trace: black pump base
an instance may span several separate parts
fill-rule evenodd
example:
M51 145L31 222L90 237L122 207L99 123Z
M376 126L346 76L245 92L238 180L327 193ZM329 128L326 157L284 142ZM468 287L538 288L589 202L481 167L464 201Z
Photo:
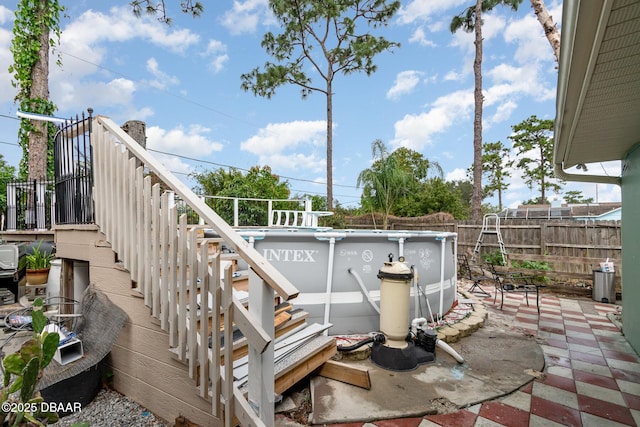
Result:
M376 365L384 369L396 371L407 371L415 369L419 365L435 361L435 354L427 351L421 347L409 342L407 346L402 349L389 347L375 341L371 350L370 360Z

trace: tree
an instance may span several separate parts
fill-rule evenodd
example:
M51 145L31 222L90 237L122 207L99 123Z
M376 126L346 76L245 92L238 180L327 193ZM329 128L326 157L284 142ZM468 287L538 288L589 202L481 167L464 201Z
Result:
M552 133L555 121L538 119L534 114L520 123L512 127L514 133L509 138L514 142L513 146L519 159L509 162L510 167L515 167L521 170L525 182L531 190L536 186L540 192L539 202L545 203L547 199L547 190L551 190L558 194L562 187L562 181L554 180L553 163L553 142Z
M509 149L503 145L501 141L483 144L483 149L484 153L482 157L483 170L487 175L488 183L484 188L484 196L487 197L493 196L497 191L498 199L498 210L502 211L503 207L502 202L502 192L508 188L507 178L512 175L506 167L508 161Z
M406 194L412 178L409 172L405 169L399 167L398 158L388 154L387 148L381 140L375 140L372 144L372 155L375 160L370 168L361 171L357 179L357 187L363 186L362 201L363 208L368 209L372 212L378 211L382 211L383 219L383 229L386 230L388 226L388 217L392 210L396 201L401 197Z
M254 166L249 169L246 174L235 168L231 168L227 171L223 169L192 174L198 185L193 189L196 193L207 196L218 196L263 199L287 199L290 194L288 181L280 182L280 176L273 174L268 166ZM243 225L252 226L264 225L268 223L266 203L262 201L239 201L239 223ZM228 223L233 224L233 206L230 200L210 198L206 202ZM287 207L274 204L275 209Z
M483 49L482 26L482 13L489 11L499 5L506 5L516 11L522 0L476 0L475 5L466 8L463 12L452 19L449 30L454 33L461 28L467 32L474 32L475 36L474 82L474 134L473 147L474 153L473 172L472 218L478 222L482 216L482 123L483 105L482 82L482 63Z
M531 5L536 15L539 22L542 26L545 34L551 46L557 62L559 61L560 39L560 34L551 16L547 10L543 0L530 0Z
M406 185L406 190L398 199L395 203L391 211L394 215L403 216L419 216L424 214L420 200L422 191L425 191L425 184L430 177L443 178L443 171L440 165L436 161L431 161L418 152L404 147L399 147L390 154L396 161L398 167L406 171L410 177L409 181Z
M282 27L282 33L277 35L270 32L264 35L261 45L277 63L266 62L262 71L257 68L241 76L243 90L252 91L254 95L269 98L273 96L277 88L288 83L300 86L303 99L313 92L320 92L326 96L326 124L327 134L326 153L327 199L329 211L333 208L332 170L333 132L333 82L337 74L348 75L357 72L364 72L369 75L376 71L377 67L372 61L376 55L399 46L399 44L370 34L370 29L386 25L400 7L400 1L395 0L387 4L387 0L323 0L269 0L270 8ZM322 81L322 85L315 85L306 71L307 62ZM364 32L358 32L362 26Z
M423 184L423 189L420 193L419 204L423 215L440 212L446 212L451 214L457 219L463 219L468 218L468 210L463 201L462 188L453 183L447 182L438 177L432 178Z
M135 16L140 17L143 12L143 8L146 14L157 16L159 21L170 25L172 22L172 18L168 16L166 6L165 0L161 0L157 3L155 3L150 0L135 0L130 2L130 5ZM180 3L181 12L189 14L193 17L198 17L204 12L204 6L200 1L186 0L181 0Z
M404 169L411 174L412 177L418 181L422 181L426 180L430 173L435 173L436 178L437 177L443 178L443 170L439 163L430 160L426 158L420 153L414 150L404 147L399 147L390 154L397 159L398 166Z
M55 104L49 100L48 76L49 72L49 48L54 47L59 43L60 33L59 15L64 9L57 0L20 0L16 8L13 30L13 40L10 48L14 62L8 69L12 76L12 85L19 89L15 99L22 111L47 115L52 115L56 109ZM33 180L50 178L53 170L52 155L54 124L46 122L22 119L19 131L18 139L24 153L20 164L20 176ZM52 32L55 37L49 37Z
M563 196L567 204L588 204L594 202L593 198L585 198L581 191L574 190L565 192Z

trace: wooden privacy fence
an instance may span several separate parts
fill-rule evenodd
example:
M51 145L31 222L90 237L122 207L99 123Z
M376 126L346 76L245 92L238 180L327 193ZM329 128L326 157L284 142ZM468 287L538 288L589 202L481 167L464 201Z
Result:
M608 259L614 263L617 283L621 285L622 269L621 221L536 220L507 219L501 222L500 231L510 261L532 261L547 262L552 271L540 271L541 274L558 280L568 280L573 279L591 281L594 269L599 269L599 263ZM444 214L415 218L389 217L389 227L398 230L430 230L454 232L458 233L458 252L472 254L482 228L482 223L468 220L452 220ZM372 228L374 222L370 214L347 219L347 228ZM485 235L480 253L482 255L500 250L495 235ZM377 218L376 224L383 223Z

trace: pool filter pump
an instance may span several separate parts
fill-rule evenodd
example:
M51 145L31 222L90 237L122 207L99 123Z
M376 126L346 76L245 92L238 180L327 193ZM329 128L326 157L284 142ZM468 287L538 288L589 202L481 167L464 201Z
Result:
M412 341L407 339L409 335L410 297L410 292L414 276L413 270L407 266L402 256L394 263L392 254L389 254L389 259L379 271L377 276L380 280L380 330L385 338L384 342L374 341L371 352L371 361L378 366L389 370L402 371L415 369L419 364L435 361L434 352L429 352L421 346L416 346Z

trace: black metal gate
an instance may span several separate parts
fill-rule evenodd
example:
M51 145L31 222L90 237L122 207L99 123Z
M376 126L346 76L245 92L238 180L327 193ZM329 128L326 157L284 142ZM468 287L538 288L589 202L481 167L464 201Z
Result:
M93 185L92 152L90 140L92 109L88 109L88 118L83 112L81 117L76 116L75 120L68 121L58 127L54 145L54 161L56 209L56 224L89 224L94 222L94 204L92 195Z

